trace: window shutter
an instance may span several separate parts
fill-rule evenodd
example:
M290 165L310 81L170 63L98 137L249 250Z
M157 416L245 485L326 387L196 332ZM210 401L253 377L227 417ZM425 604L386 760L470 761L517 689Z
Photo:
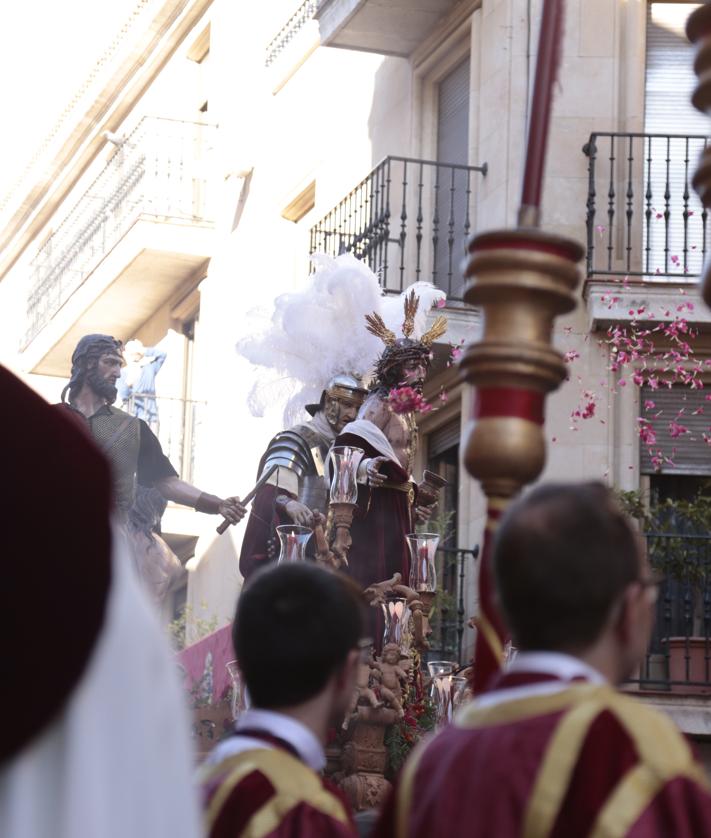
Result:
M711 402L705 400L709 389L694 390L681 386L653 390L648 387L641 388L641 402L640 415L649 422L656 435L656 441L652 447L652 455L644 443L640 441L640 472L648 474L657 473L668 474L711 475L711 447L704 441L703 434L711 435ZM674 421L690 431L673 438L670 432L670 425ZM652 456L660 450L666 461L656 470L652 463ZM645 401L655 402L653 408L645 409Z
M429 459L433 459L446 451L458 446L460 441L460 418L456 418L431 433L428 437L428 447L427 451Z
M470 77L470 59L468 58L455 67L440 83L438 92L437 157L438 162L460 164L468 164L469 91Z
M709 130L708 118L691 107L690 96L696 82L693 66L694 48L687 40L684 29L688 15L701 4L670 2L649 2L646 31L645 134L708 136ZM685 186L690 182L699 155L705 146L705 140L666 139L662 136L644 140L645 195L651 186L651 204L655 212L651 216L649 236L650 256L650 273L664 272L666 243L664 213L669 210L668 271L683 275ZM686 272L692 275L700 274L702 265L702 208L695 191L688 185L688 210L694 214L688 220L687 259ZM627 146L620 142L616 151L623 167ZM665 197L668 183L670 198L668 208ZM644 224L644 249L647 244L647 228ZM651 157L651 166L647 165L647 157ZM676 265L671 257L679 257ZM667 172L667 156L670 160Z

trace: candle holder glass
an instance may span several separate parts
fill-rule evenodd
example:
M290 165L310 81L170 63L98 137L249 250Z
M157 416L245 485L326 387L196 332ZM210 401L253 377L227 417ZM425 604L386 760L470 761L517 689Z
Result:
M435 708L436 728L444 727L451 721L452 713L452 684L453 674L457 664L452 661L431 661L427 664L431 681L430 696Z
M411 634L411 614L406 598L397 597L388 599L381 604L384 620L383 647L389 643L397 644L404 653L410 648L412 639Z
M333 474L330 489L330 503L335 504L357 504L358 496L357 471L364 454L362 449L349 446L338 446L331 449L330 456L333 470Z
M313 533L311 529L307 527L296 525L283 525L275 527L281 544L278 563L287 562L306 561L306 546Z
M409 584L412 589L418 592L435 592L437 579L435 558L440 538L439 534L433 533L413 533L406 536L411 558Z
M242 712L247 708L247 702L246 689L243 685L241 675L238 666L237 661L230 661L225 664L231 683L231 714L233 721L237 721Z

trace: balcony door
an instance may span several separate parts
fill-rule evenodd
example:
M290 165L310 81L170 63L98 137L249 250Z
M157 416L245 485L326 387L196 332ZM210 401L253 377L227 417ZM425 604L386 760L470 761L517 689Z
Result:
M435 175L435 212L432 231L433 247L433 282L450 296L461 298L463 286L461 264L464 254L470 195L469 175L466 171L438 166ZM469 153L470 60L469 55L440 80L437 92L437 163L467 165Z
M706 145L705 137L709 134L708 118L693 108L689 98L697 80L693 71L694 49L685 36L684 27L689 14L701 4L672 2L649 2L647 14L647 44L645 90L645 134L649 135L644 142L644 206L642 271L650 277L696 275L700 273L704 254L706 225L699 200L690 183L700 153ZM620 147L617 157L625 157L627 152Z

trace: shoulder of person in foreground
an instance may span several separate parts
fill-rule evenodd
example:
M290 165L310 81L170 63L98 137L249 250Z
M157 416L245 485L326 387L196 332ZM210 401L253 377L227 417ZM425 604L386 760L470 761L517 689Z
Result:
M521 817L526 836L629 836L634 838L711 835L711 788L690 744L666 715L608 687L584 687L534 699L478 709L475 703L460 718L464 733L493 724L512 723L552 713L558 717L538 765L531 792ZM443 741L441 735L421 744L411 755L385 805L375 835L379 838L395 835L420 836L417 825L408 821L412 802L418 796L420 779L429 775L428 764L437 760ZM445 737L451 746L456 735L456 727ZM456 789L463 790L455 778L451 778Z
M352 838L356 833L347 806L320 776L294 756L276 748L258 748L226 758L219 763L202 768L198 777L203 789L207 826L210 838L256 834L272 836L322 836L338 838Z

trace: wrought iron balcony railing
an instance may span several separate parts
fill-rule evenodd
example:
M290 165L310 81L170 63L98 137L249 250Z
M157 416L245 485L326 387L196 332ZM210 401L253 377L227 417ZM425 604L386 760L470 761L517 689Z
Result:
M28 300L28 326L23 347L24 349L84 281L93 269L140 217L210 224L213 220L206 165L214 140L214 126L146 116L121 143L105 167L56 229L42 245L31 264L31 289Z
M595 132L582 149L588 158L587 237L587 276L636 276L648 278L662 277L680 279L696 276L700 273L707 250L707 214L690 184L699 154L706 148L710 138L698 135L673 135Z
M463 291L461 265L466 241L472 229L475 177L487 173L487 165L469 166L398 157L387 157L310 231L310 253L322 252L332 256L349 251L367 263L378 275L385 291L398 293L414 281L429 280L447 293L450 300L461 300Z
M205 402L174 397L158 396L148 393L134 393L121 407L127 412L147 422L160 441L163 452L168 458L182 480L190 483L194 482L196 445L200 435L206 406Z
M650 564L661 576L654 628L648 652L633 683L643 689L659 691L711 693L711 536L707 534L648 533L646 537Z
M455 660L463 665L463 637L465 625L468 618L465 608L465 594L475 575L474 563L479 556L479 547L468 549L441 548L438 552L438 571L440 579L431 622L432 632L428 657L433 660L438 659Z
M296 36L308 21L312 19L320 4L320 0L305 0L284 25L266 47L265 66L269 67Z

